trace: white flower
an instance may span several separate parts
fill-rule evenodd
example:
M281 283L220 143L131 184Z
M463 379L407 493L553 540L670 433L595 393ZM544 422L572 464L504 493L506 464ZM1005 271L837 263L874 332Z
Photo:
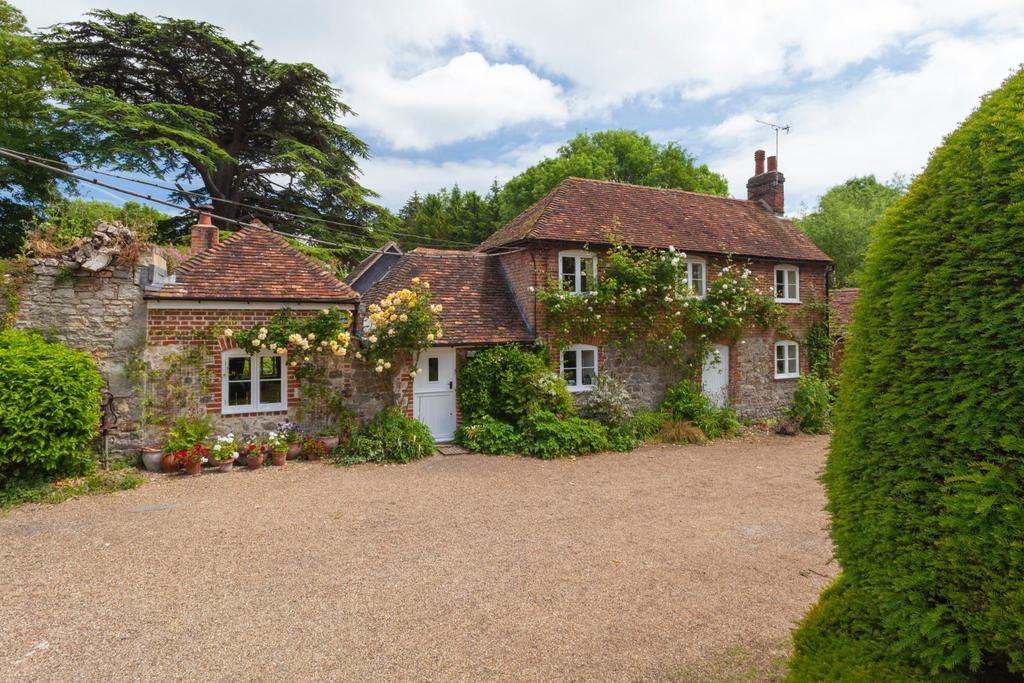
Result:
M675 247L671 245L668 248L669 252L671 253L675 253Z
M329 309L325 308L321 310L322 314L326 315L330 313Z
M371 344L374 343L378 342L378 338L376 335L372 335L367 338L367 339Z
M221 443L217 443L213 446L213 450L218 452L221 450L222 446L222 444Z
M233 331L229 328L225 328L223 332L223 335L227 337L231 337L233 335Z
M252 344L255 347L259 347L261 342L260 341L259 339L253 339Z
M315 334L311 332L307 335L307 339L312 340L316 339L315 338Z
M390 362L386 362L385 361L384 366L386 369L390 369L391 368L391 364Z
M238 458L239 457L239 453L236 451L235 450L232 454L233 459L234 458Z
M381 366L377 366L374 370L378 373L382 373L384 368Z
M535 291L535 287L533 286L531 286L527 289L531 292L533 292Z

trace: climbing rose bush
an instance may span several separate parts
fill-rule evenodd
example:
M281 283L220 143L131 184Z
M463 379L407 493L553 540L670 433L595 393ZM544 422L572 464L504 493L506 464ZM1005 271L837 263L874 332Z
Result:
M432 304L429 283L417 277L411 280L411 287L391 293L380 302L369 306L362 348L353 355L373 365L376 372L381 373L392 368L392 364L400 351L407 351L414 355L420 351L431 346L443 337L443 330L438 318L443 309L442 304ZM414 368L410 373L414 378L420 370Z
M278 312L262 325L244 329L223 327L220 335L234 340L240 348L256 353L269 350L274 353L286 354L291 357L290 363L294 365L300 360L312 363L317 355L345 356L348 352L351 341L350 327L352 318L347 311L325 308L313 315L287 310Z
M643 343L652 351L675 363L699 369L713 342L721 340L735 341L745 327L777 328L782 318L782 309L768 293L758 291L748 269L729 262L706 287L705 297L700 298L687 283L686 254L670 247L666 250L634 248L615 244L603 258L604 269L594 290L581 293L564 292L555 280L537 292L546 309L549 325L563 345L593 338L624 345Z

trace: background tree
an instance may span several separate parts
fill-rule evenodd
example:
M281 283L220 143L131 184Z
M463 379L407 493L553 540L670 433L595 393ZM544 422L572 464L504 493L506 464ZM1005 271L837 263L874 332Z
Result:
M89 13L89 20L59 24L41 37L50 55L59 61L78 85L55 93L69 109L75 131L85 142L81 155L84 162L106 164L159 177L173 176L179 187L207 194L220 217L243 218L250 213L271 222L259 209L290 211L309 218L277 226L315 236L339 238L339 230L318 221L319 216L366 226L380 210L367 199L373 194L357 182L358 161L368 155L365 143L336 121L352 113L324 72L310 64L287 64L264 58L252 42L238 43L228 39L218 27L203 22L163 18L155 21L136 13L120 14L107 10ZM344 232L344 239L367 238L364 231ZM242 202L248 209L227 202Z
M1024 71L1019 71L994 92L933 155L924 173L913 182L906 197L884 214L870 243L841 380L832 444L824 476L832 519L831 532L843 574L796 632L792 680L1020 680L1024 674L1024 314L1024 173Z
M0 0L0 145L28 153L53 158L61 158L68 150L72 138L58 126L54 109L46 100L48 88L62 83L63 76L58 65L44 54L35 38L28 31L24 16L8 3ZM59 184L52 173L0 157L0 257L16 254L23 240L26 227L32 218L56 193Z
M408 200L398 216L403 224L402 231L430 238L455 241L461 243L456 245L437 245L465 249L482 241L501 226L497 198L499 187L495 181L488 195L482 196L474 191L463 191L456 185L450 190L443 188L437 192L420 196L417 192ZM404 247L413 245L415 241L407 238L400 241Z
M724 176L709 169L706 164L697 165L694 157L675 143L658 144L639 132L626 130L611 130L602 132L578 134L559 149L556 156L543 160L509 180L498 195L500 220L506 222L545 195L562 180L571 176L620 182L656 187L670 188L728 196L728 186Z
M857 286L870 237L870 229L880 219L884 212L906 192L906 181L898 176L885 183L878 182L873 175L854 178L831 188L822 196L814 210L795 222L814 243L832 257L835 263L836 286L841 287Z

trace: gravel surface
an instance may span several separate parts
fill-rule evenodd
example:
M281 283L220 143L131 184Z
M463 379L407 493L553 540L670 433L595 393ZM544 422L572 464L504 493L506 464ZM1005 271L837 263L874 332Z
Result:
M710 680L771 678L787 648L790 630L835 573L819 474L828 439L760 435L703 446L650 446L633 452L551 462L479 455L438 456L406 466L360 466L344 470L316 462L190 478L155 475L140 489L48 506L27 506L0 517L0 680Z

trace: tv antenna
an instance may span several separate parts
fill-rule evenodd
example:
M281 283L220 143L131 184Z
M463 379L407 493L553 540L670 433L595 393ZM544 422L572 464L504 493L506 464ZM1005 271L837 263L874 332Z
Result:
M757 123L768 126L774 130L775 134L775 155L778 159L779 149L779 132L782 131L788 135L791 128L790 124L782 125L766 121L756 120Z

